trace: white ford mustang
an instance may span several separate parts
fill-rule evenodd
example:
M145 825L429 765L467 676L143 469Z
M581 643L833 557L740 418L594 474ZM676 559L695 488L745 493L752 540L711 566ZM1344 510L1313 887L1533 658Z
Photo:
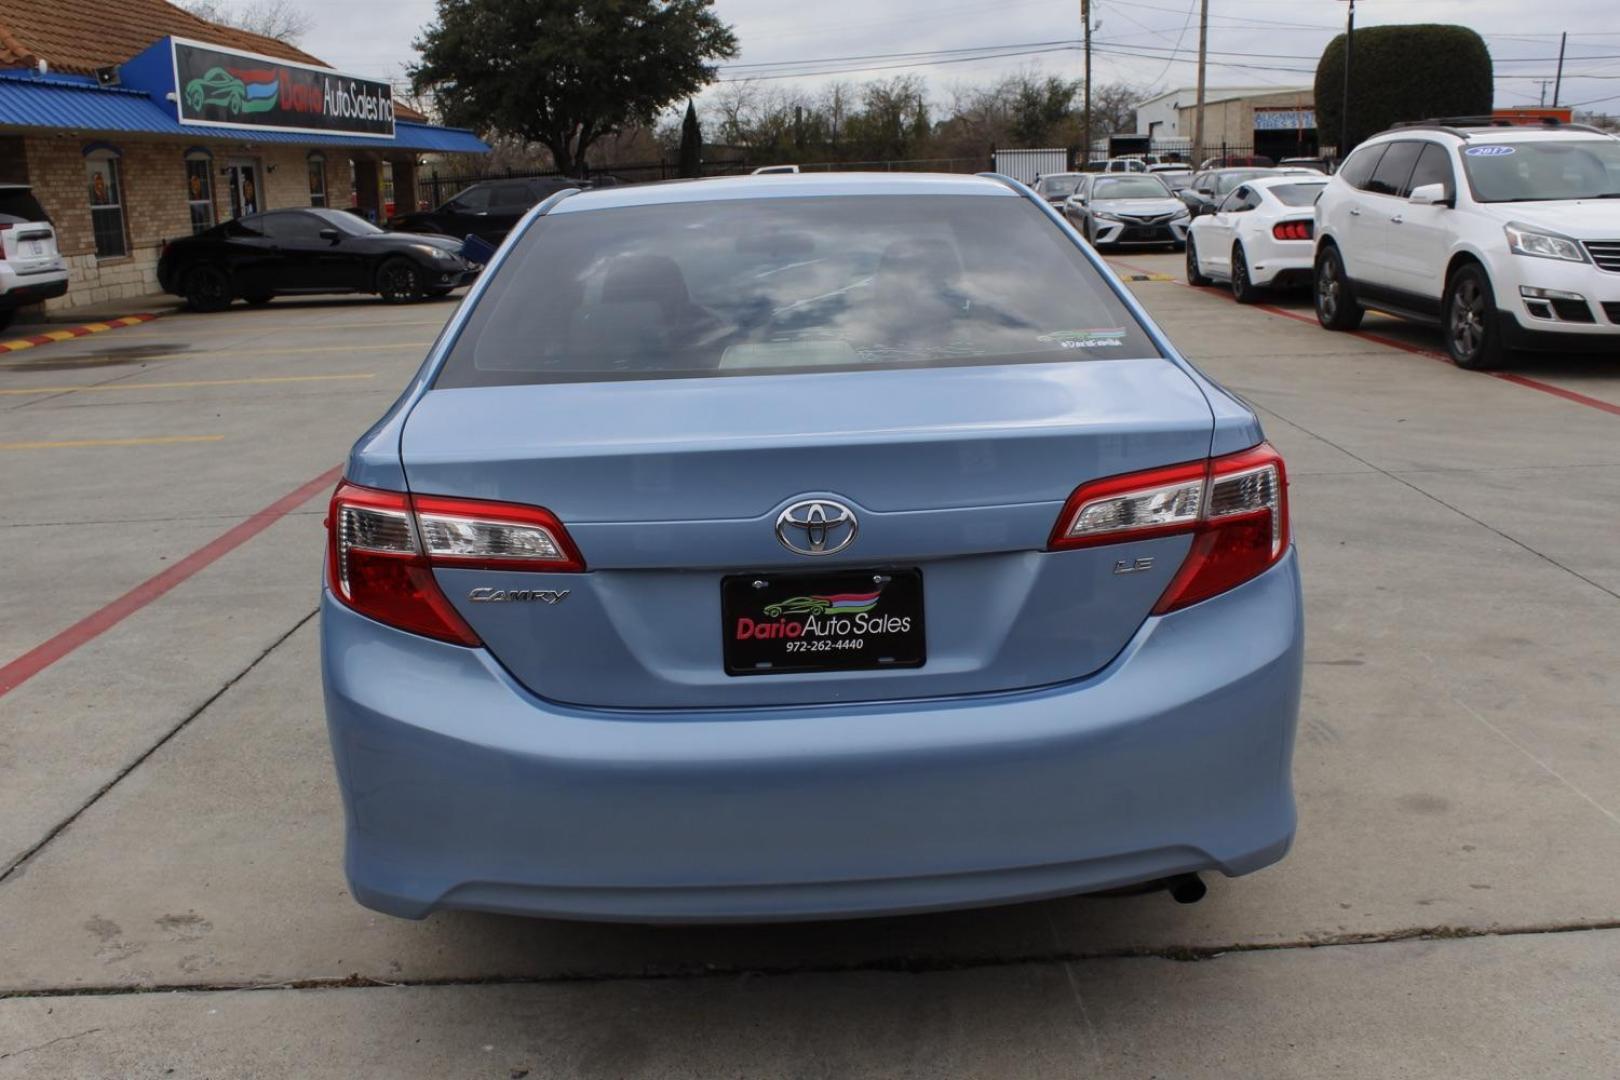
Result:
M1190 227L1186 249L1187 281L1194 286L1208 285L1218 280L1230 282L1234 297L1243 304L1257 301L1261 289L1311 283L1314 248L1313 206L1329 178L1315 173L1268 175L1250 180L1232 190L1214 211L1196 217Z

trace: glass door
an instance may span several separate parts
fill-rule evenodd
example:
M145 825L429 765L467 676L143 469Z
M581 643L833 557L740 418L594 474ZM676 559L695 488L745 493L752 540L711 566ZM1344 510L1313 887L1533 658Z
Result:
M263 208L260 186L260 167L255 159L233 159L226 164L225 173L231 205L232 217L236 218L260 212Z

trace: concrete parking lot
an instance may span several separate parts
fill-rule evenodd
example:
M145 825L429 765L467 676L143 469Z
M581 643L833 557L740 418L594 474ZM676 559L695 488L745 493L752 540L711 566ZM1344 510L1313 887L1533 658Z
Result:
M1280 865L1240 881L1215 881L1202 904L1180 907L1163 895L1076 899L933 916L794 926L643 928L443 913L416 924L372 914L349 899L341 875L341 818L321 713L315 613L324 505L347 447L406 383L455 301L392 308L362 300L287 302L215 316L183 315L0 358L0 1017L0 1077L445 1077L638 1076L1603 1077L1620 1071L1620 360L1547 361L1507 377L1464 373L1436 360L1433 334L1372 316L1358 337L1321 332L1302 296L1255 309L1179 283L1179 256L1130 254L1116 261L1146 305L1191 358L1253 403L1287 461L1310 620L1306 695L1295 767L1302 821L1295 851Z

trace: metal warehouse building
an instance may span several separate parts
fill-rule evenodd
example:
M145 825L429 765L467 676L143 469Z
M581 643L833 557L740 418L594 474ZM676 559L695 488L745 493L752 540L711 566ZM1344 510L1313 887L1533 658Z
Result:
M393 101L390 83L337 72L314 57L275 39L208 22L160 0L5 0L0 6L0 183L28 183L52 220L72 272L69 292L50 306L69 307L157 291L156 264L163 242L257 210L295 206L355 206L376 221L385 214L389 186L413 203L421 154L484 154L489 148L469 131L430 125L424 117Z

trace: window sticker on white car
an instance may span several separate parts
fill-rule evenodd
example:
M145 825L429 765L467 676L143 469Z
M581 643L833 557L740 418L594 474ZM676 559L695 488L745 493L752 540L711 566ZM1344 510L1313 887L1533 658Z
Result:
M1102 348L1121 347L1127 332L1125 328L1107 328L1057 331L1042 335L1036 339L1044 343L1055 343L1064 349L1087 348Z
M1483 146L1471 147L1465 150L1465 155L1473 157L1483 157L1506 156L1516 153L1516 148L1512 146L1502 145Z

